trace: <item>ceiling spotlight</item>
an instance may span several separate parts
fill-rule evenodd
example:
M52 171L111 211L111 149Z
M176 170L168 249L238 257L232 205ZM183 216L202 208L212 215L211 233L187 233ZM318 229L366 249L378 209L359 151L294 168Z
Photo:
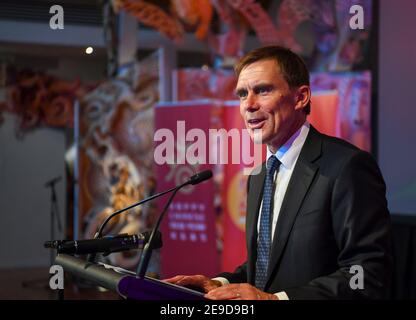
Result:
M92 54L93 52L93 48L92 47L88 47L85 49L85 53L88 54Z

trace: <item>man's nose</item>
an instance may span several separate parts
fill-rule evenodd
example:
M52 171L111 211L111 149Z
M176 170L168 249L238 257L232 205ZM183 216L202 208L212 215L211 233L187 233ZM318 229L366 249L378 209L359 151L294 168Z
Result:
M251 112L257 111L258 110L260 106L259 105L258 100L255 94L251 92L249 93L248 94L245 103L245 107L246 111Z

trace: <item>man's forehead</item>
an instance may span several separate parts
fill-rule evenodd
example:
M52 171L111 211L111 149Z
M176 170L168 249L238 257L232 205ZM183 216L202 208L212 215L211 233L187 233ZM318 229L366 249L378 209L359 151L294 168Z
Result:
M245 72L249 69L266 68L276 68L276 70L280 71L280 66L275 59L269 58L268 59L264 59L252 62L253 63L248 64L242 68L240 74Z
M244 67L241 71L238 77L237 82L237 86L236 84L237 89L242 86L253 86L262 83L268 83L271 79L280 75L283 76L280 71L280 68L276 61L271 59L266 59L268 60L263 60L257 61Z

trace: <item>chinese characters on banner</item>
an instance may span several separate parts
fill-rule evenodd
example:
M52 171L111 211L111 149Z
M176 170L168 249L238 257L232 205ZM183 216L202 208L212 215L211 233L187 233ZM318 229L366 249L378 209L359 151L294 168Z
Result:
M163 246L161 250L161 277L168 277L180 274L190 274L199 273L213 276L219 272L218 253L216 243L216 213L214 209L214 185L213 178L197 185L190 185L183 188L177 193L168 210L161 225L161 231L163 235ZM155 130L168 130L174 134L174 164L155 164L158 191L166 190L180 184L196 173L213 168L207 160L205 164L191 164L185 161L187 148L193 143L185 142L185 136L192 129L201 129L207 138L211 122L212 103L178 103L165 105L159 104L155 110ZM168 195L158 200L158 209L160 215L168 199ZM156 148L161 147L163 143L171 144L166 140L156 143ZM207 159L207 148L203 149L201 157ZM178 125L179 121L184 126ZM205 142L205 147L209 144ZM169 154L167 158L173 156Z

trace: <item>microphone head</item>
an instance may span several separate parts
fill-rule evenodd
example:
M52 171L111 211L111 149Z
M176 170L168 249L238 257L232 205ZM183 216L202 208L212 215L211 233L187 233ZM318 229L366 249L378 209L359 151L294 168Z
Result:
M44 248L48 248L57 249L61 244L65 242L65 240L53 240L51 241L46 241L44 244Z
M211 170L206 170L196 174L191 177L190 177L188 182L193 185L199 184L200 183L211 178L212 176L213 175Z
M153 243L152 245L152 249L160 249L163 245L162 236L161 232L157 230L154 235L154 237L152 241ZM150 239L150 237L152 233L151 231L147 231L142 234L142 235L144 242L144 243L148 243Z
M57 245L56 241L46 241L44 244L44 248L56 248L57 246Z

